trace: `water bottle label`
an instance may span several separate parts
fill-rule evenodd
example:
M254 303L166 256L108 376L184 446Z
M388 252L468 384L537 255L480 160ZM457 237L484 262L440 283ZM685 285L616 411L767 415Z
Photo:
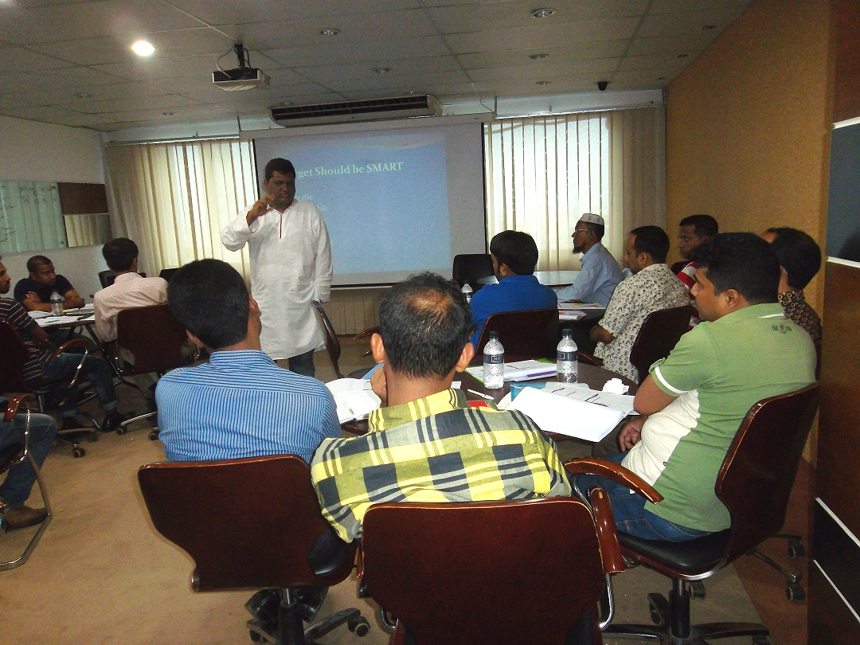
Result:
M570 361L577 361L577 351L557 351L557 362Z
M484 363L493 365L498 364L504 364L504 354L488 355L485 354L483 361Z

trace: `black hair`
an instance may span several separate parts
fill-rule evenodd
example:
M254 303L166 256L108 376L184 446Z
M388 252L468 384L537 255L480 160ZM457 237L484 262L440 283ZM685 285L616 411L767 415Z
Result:
M137 245L131 240L127 238L116 238L105 243L102 250L102 254L109 268L115 272L128 271L134 261L138 256L139 252Z
M270 180L276 171L286 175L296 176L296 172L294 166L290 161L283 158L272 158L266 165L264 171L264 176L266 181Z
M534 239L528 233L510 230L506 230L495 235L490 242L490 253L495 256L498 262L506 264L516 275L527 275L533 273L538 260L538 250Z
M684 218L680 221L679 226L693 226L696 236L710 238L719 233L718 223L714 217L708 214L693 214Z
M469 341L471 326L471 312L468 304L457 286L436 273L425 272L411 277L389 289L380 302L380 331L388 363L393 370L413 378L444 377L456 366L464 347Z
M208 347L215 350L238 343L246 337L250 308L248 291L242 276L231 266L223 261L212 259L204 259L187 263L175 273L168 285L168 302L175 319Z
M766 232L776 235L771 246L781 266L786 270L789 286L802 291L819 271L821 263L821 251L819 246L813 238L806 233L797 229L786 227L771 227Z
M30 273L35 273L39 265L53 264L50 259L43 255L35 255L28 259L26 266Z
M630 235L634 236L634 249L637 254L642 253L647 253L655 263L665 263L670 245L670 241L668 236L664 230L657 226L649 225L635 228L630 231Z
M700 246L696 255L699 265L707 269L707 277L714 284L715 292L720 293L730 288L739 292L751 304L756 304L777 301L777 292L780 276L780 267L777 258L770 245L760 237L751 233L723 233L715 236Z

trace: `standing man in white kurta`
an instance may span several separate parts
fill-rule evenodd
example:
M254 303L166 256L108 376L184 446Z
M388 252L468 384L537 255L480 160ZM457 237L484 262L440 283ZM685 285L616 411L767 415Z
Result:
M286 159L276 158L269 161L265 168L264 195L222 230L222 242L227 249L235 251L249 243L252 295L259 305L262 315L261 346L275 360L287 359L290 371L314 377L313 351L325 341L311 305L312 301L328 302L330 292L332 268L329 237L322 215L312 203L296 200L296 174L293 164Z

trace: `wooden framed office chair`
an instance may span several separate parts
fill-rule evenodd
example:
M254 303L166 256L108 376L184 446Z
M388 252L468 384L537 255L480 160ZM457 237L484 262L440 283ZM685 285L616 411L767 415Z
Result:
M366 634L369 626L357 609L344 610L304 630L296 590L301 587L327 587L343 581L352 571L355 555L355 545L342 542L323 518L311 482L308 464L293 455L276 455L223 461L155 463L142 466L138 472L138 481L153 524L158 532L188 553L196 563L190 582L195 592L276 587L283 589L279 613L278 633L274 634L257 619L247 622L253 640L293 644L311 643L344 622L358 635Z
M163 304L121 310L117 317L117 334L114 364L120 376L125 382L126 377L150 373L155 373L159 376L172 369L188 365L191 361L183 351L187 338L185 330L174 318L167 304ZM158 415L156 411L149 411L125 420L117 428L117 434L124 434L131 423ZM157 428L153 428L149 435L150 440L157 438Z
M371 506L363 521L361 589L399 620L391 643L464 643L522 644L601 643L598 619L598 602L606 589L607 573L624 570L608 500L603 490L594 490L592 497L593 510L574 498L549 498L540 500L462 503L385 503Z
M337 379L344 378L339 366L339 361L341 354L341 345L330 319L328 317L322 304L317 301L312 301L312 306L324 331L326 340L326 349ZM370 364L367 368L355 370L346 376L351 378L359 378L365 374L372 366ZM355 339L368 337L379 329L374 327L363 331L353 337ZM364 356L370 355L368 351Z
M47 490L39 468L29 449L29 438L30 410L25 403L25 424L22 442L0 451L0 475L14 466L27 460L35 473L40 494L47 514L31 537L23 551L17 557L0 563L0 571L16 568L23 565L28 559L38 543L51 520L52 516ZM4 423L13 421L21 409L20 407L27 395L18 393L11 393L6 395L8 399L3 416ZM0 499L0 529L6 530L3 520L3 503Z
M505 348L505 361L513 361L538 358L556 359L556 348L559 338L559 316L556 308L497 313L489 316L481 333L472 363L473 365L482 363L482 352L492 330L498 332L500 341Z
M818 384L813 384L793 392L764 399L753 405L743 420L724 460L715 484L715 493L730 512L732 524L730 529L686 542L679 543L645 540L619 532L618 536L625 558L669 576L673 581L668 601L662 594L651 593L648 597L651 615L656 625L610 625L604 632L619 636L628 635L643 638L657 638L674 644L697 643L707 640L747 635L762 639L769 635L766 626L752 623L719 623L690 626L690 583L708 578L779 531L785 520L788 500L804 445L818 405ZM589 473L617 479L630 472L620 466L598 459L587 458L570 460L565 465L570 474Z
M488 277L494 275L491 257L489 254L459 254L454 257L452 267L452 278L461 288L467 281L475 292L479 290L483 285L477 281L481 278Z
M179 271L179 268L164 268L159 272L159 276L166 281L169 282L172 277L175 273Z
M89 383L80 379L80 371L88 353L86 342L80 338L67 341L54 350L53 357L74 348L80 352L80 360L77 369L70 379L59 381L46 381L35 386L25 381L23 369L28 357L28 351L14 328L5 321L0 321L0 355L3 367L0 371L0 392L20 392L34 395L39 412L45 412L47 408L55 403L59 405L60 401L51 402L59 388L77 391L79 405L96 397ZM82 415L88 417L94 426L90 429L58 430L57 435L60 440L71 445L74 458L81 457L87 453L80 443L81 439L86 438L91 441L97 440L99 423L92 415L85 412Z
M689 328L689 321L695 310L692 306L686 305L679 307L671 308L654 311L646 317L631 348L630 359L631 364L638 370L640 385L647 376L650 366L656 361L669 355L681 337Z
M110 286L114 283L116 275L113 270L108 269L98 272L98 277L100 284L102 288L106 288Z

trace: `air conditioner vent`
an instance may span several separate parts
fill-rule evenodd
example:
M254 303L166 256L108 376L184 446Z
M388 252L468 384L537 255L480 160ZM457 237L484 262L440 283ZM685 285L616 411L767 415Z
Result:
M284 126L316 125L330 123L340 123L356 121L365 121L422 116L438 116L442 114L441 105L435 97L428 95L413 96L354 101L312 105L275 107L271 108L272 120Z

